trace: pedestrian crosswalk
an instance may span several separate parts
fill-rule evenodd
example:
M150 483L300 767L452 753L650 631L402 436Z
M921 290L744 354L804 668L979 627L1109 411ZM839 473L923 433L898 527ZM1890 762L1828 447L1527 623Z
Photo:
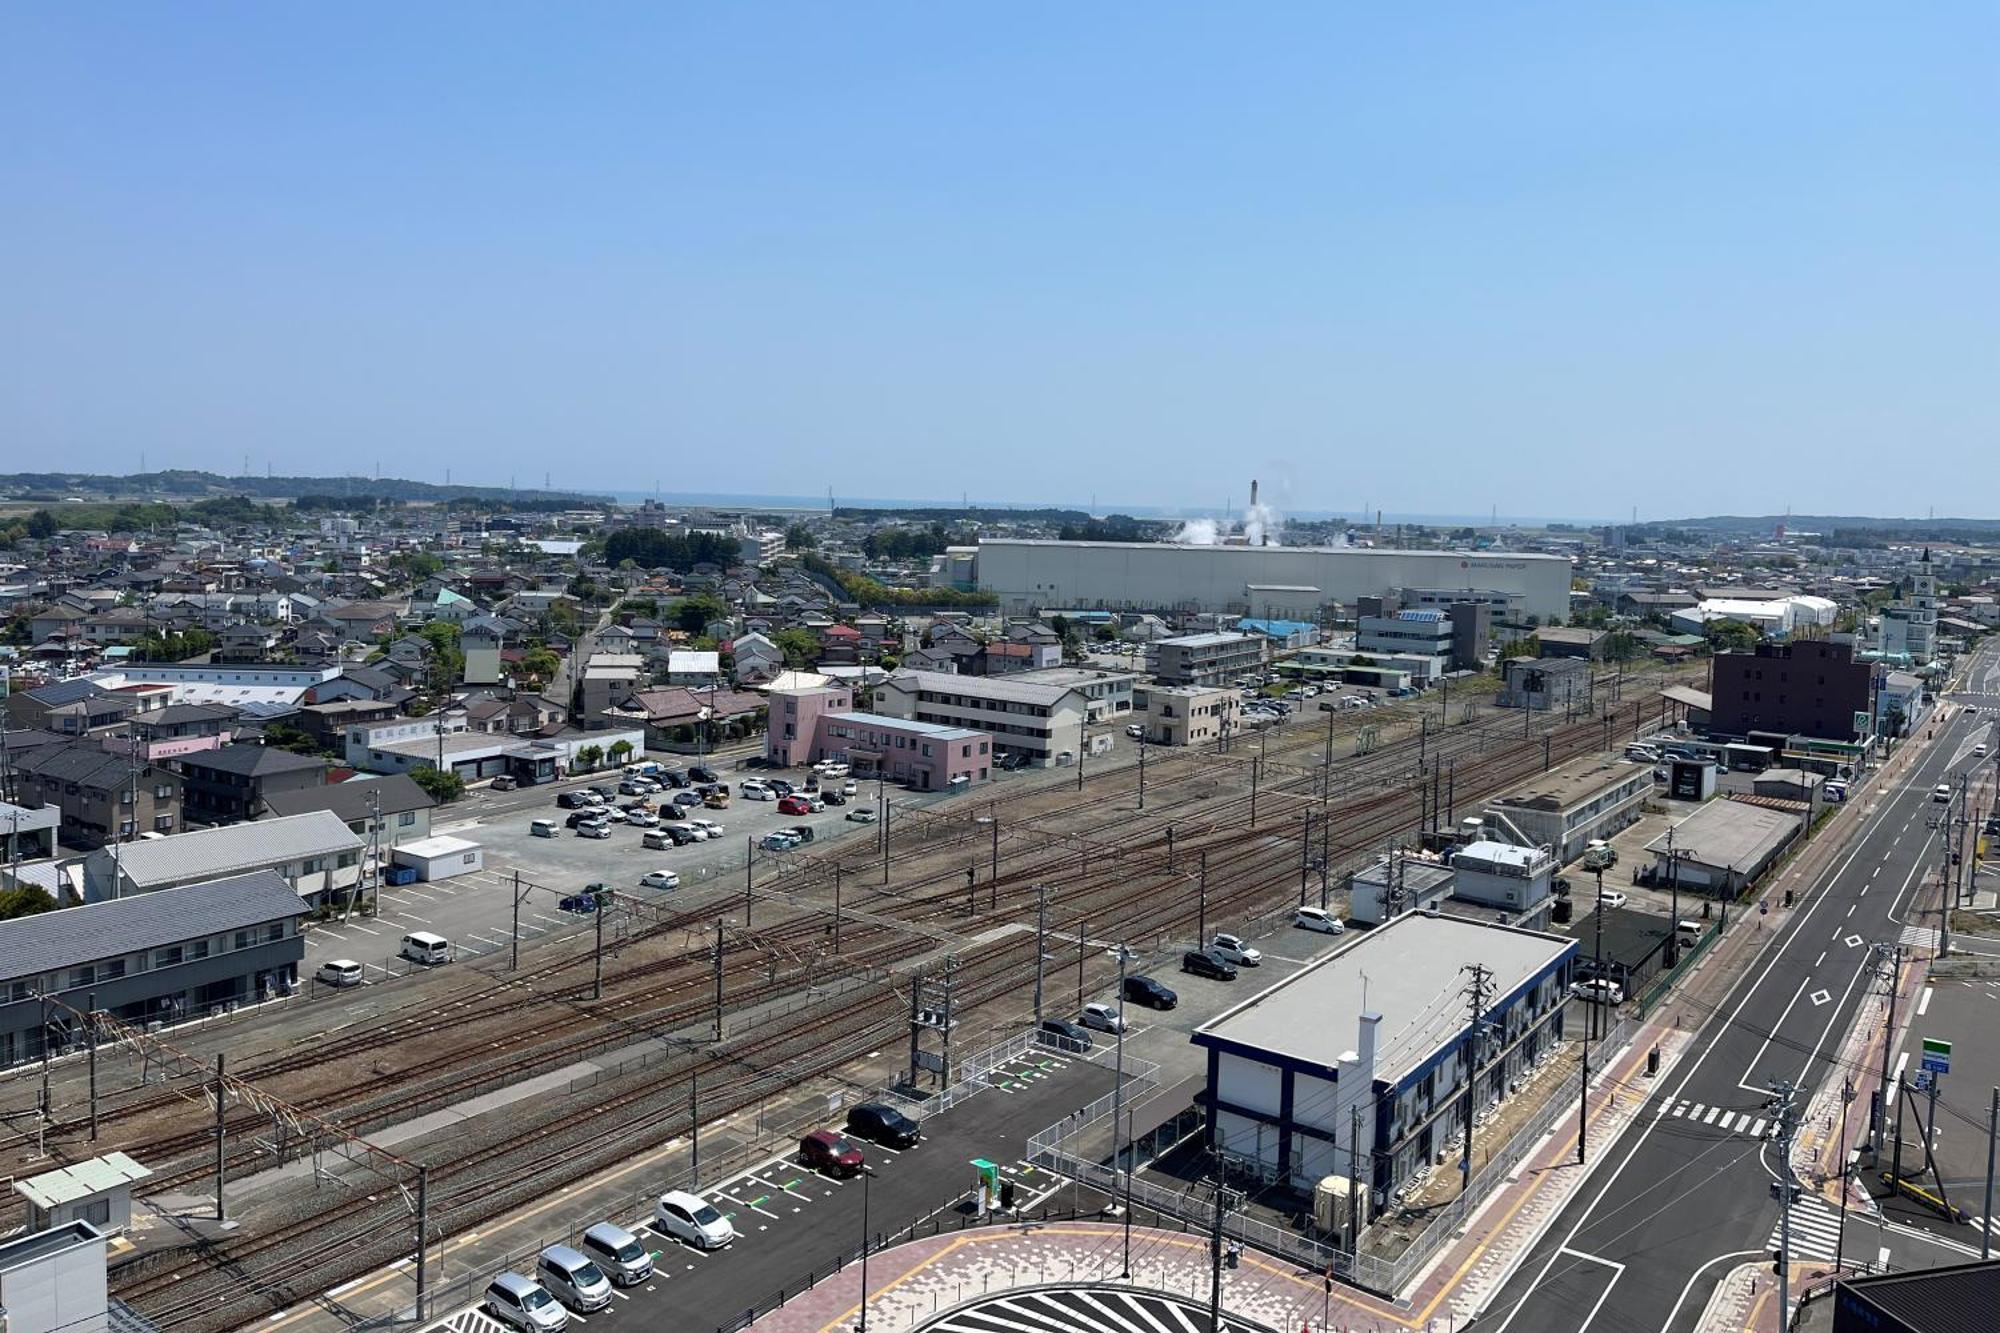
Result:
M1922 950L1935 951L1939 944L1939 933L1936 928L1910 925L1904 927L1900 935L1900 942L1906 946Z
M1792 1203L1790 1222L1791 1259L1794 1264L1807 1262L1832 1263L1840 1249L1841 1215L1835 1206L1814 1195L1802 1195ZM1773 1227L1766 1247L1774 1251L1782 1247L1784 1223L1782 1217Z
M1656 1109L1656 1116L1681 1119L1687 1124L1712 1128L1726 1134L1740 1134L1755 1138L1763 1136L1770 1123L1766 1117L1687 1100L1664 1099Z

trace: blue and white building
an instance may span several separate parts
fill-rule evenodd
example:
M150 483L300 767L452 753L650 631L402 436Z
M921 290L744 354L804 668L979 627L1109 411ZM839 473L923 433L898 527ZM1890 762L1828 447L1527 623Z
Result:
M1499 1102L1562 1039L1564 1004L1578 945L1566 938L1447 915L1413 911L1347 940L1332 952L1198 1028L1190 1039L1208 1053L1207 1087L1202 1095L1210 1147L1264 1175L1309 1191L1326 1175L1358 1175L1368 1181L1376 1207L1426 1165L1455 1162L1463 1139L1469 1078L1474 1116ZM1486 967L1487 985L1477 1029L1470 1020L1469 989L1474 964Z

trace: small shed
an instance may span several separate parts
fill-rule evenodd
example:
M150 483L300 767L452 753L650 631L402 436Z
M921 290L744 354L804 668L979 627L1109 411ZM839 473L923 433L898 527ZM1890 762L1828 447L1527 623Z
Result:
M1824 780L1820 774L1801 769L1785 767L1768 769L1756 776L1753 784L1754 794L1761 797L1769 797L1800 802L1817 799L1817 793Z
M483 849L481 845L465 839L444 835L440 835L403 844L394 849L392 856L395 864L415 870L418 879L428 882L476 872L483 868Z
M15 1181L13 1190L27 1202L30 1210L29 1231L39 1231L66 1226L74 1222L87 1222L106 1234L120 1233L130 1226L132 1187L155 1174L121 1151L111 1153Z

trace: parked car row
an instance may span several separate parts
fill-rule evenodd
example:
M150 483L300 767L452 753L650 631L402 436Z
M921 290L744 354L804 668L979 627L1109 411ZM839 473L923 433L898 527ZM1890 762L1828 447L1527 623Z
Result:
M540 1252L532 1276L509 1272L495 1277L484 1293L483 1307L495 1320L522 1333L563 1333L573 1315L587 1316L612 1304L614 1289L641 1285L654 1278L654 1253L645 1239L608 1220L589 1227L575 1245L555 1244ZM806 1167L837 1178L852 1177L867 1168L862 1142L900 1149L914 1147L921 1139L921 1124L887 1103L866 1103L850 1108L843 1129L816 1129L799 1140L798 1161ZM701 1194L673 1189L657 1197L649 1223L652 1232L700 1251L725 1249L740 1238L730 1219Z

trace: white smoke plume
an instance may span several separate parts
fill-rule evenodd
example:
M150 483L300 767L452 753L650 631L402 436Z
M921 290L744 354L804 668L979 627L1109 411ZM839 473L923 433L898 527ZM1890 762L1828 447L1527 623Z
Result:
M1282 517L1272 506L1260 502L1252 505L1246 514L1243 529L1247 544L1254 546L1263 545L1277 546L1282 545Z
M1171 540L1178 544L1203 545L1218 545L1228 533L1228 521L1200 518L1186 520Z

